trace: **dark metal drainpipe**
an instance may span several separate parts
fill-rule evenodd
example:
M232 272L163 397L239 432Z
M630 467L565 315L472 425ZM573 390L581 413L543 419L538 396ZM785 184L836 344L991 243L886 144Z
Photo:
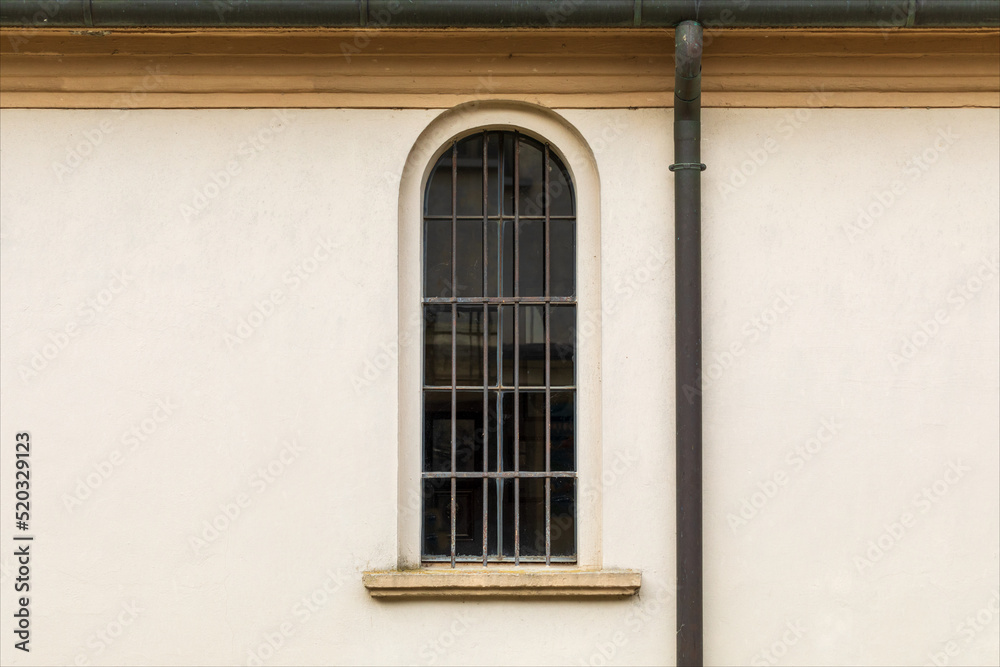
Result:
M681 667L703 665L702 452L701 342L702 338L701 285L701 172L707 167L700 162L702 25L693 21L683 21L675 30L674 164L669 167L675 176L675 376L676 444L677 616L677 664Z

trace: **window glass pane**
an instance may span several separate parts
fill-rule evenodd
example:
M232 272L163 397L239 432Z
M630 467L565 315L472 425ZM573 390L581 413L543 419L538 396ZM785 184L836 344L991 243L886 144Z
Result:
M502 480L496 479L491 479L487 481L488 494L487 536L488 544L488 551L490 556L495 556L499 555L499 532L498 527L502 525L503 519L499 512L498 498Z
M457 143L457 216L483 216L483 173L482 154L483 138L481 133L462 140Z
M458 391L456 397L456 470L463 472L477 472L483 470L484 443L483 420L483 397L482 392Z
M502 260L511 261L505 256L501 258L501 249L502 243L500 222L496 220L489 220L487 224L487 297L499 297L499 286L504 277L504 264Z
M487 326L489 339L488 338L489 387L497 387L498 383L498 367L500 362L499 355L499 308L495 306L488 306Z
M551 245L550 256L551 267L550 272L550 286L551 296L566 297L575 296L575 258L576 254L575 233L575 222L571 220L550 220L550 241Z
M502 384L507 387L512 387L514 384L514 306L500 306L500 337L502 380Z
M545 471L545 393L540 391L520 392L520 408L519 412L520 426L519 432L520 438L519 454L520 458L520 471Z
M423 498L423 512L422 531L423 553L428 556L450 556L450 480L444 479L425 479L422 486Z
M502 392L502 471L515 471L515 450L517 450L520 471L540 472L545 470L545 391L519 391L518 432L520 445L515 447L514 391Z
M532 139L521 136L520 141L521 145L519 159L519 196L520 216L543 216L545 212L544 189L544 175L543 168L544 156L542 144Z
M575 510L576 504L576 480L569 478L553 478L551 484L551 509L550 513L551 531L551 556L573 556L576 552Z
M520 480L520 555L525 556L545 555L545 480L541 478L525 478Z
M514 407L514 392L510 391L501 392L501 423L500 427L501 447L500 458L503 472L515 471L514 461L515 447L514 434L515 430Z
M499 502L501 522L501 551L503 556L513 558L514 552L515 484L513 479L504 479L499 482L500 498Z
M499 459L500 453L498 447L500 435L500 426L499 417L501 413L501 407L499 401L499 393L494 391L489 391L487 400L488 420L489 431L488 436L488 470L492 472L498 471Z
M479 479L457 479L456 484L456 554L460 556L481 556L483 551L483 482Z
M521 220L518 239L519 249L518 261L520 266L519 277L519 296L544 296L544 220Z
M456 244L456 274L455 297L481 297L483 293L483 224L481 219L475 220L459 220L456 224L457 233Z
M425 220L424 257L424 296L429 297L451 297L451 259L452 243L451 232L452 224L450 220Z
M500 135L497 133L489 133L487 143L488 190L487 193L487 205L488 215L493 216L499 216L499 204L502 199L502 194L500 190L499 170L500 168Z
M483 307L479 305L470 306L460 305L457 308L456 333L456 378L458 386L483 386L483 354L484 334ZM443 384L450 385L451 381L449 368L449 376Z
M575 215L574 200L574 195L568 171L554 153L550 151L549 173L550 185L550 215Z
M519 382L521 387L544 386L545 382L545 330L544 305L531 305L529 306L520 306L520 319L518 324L520 340L519 345Z
M451 470L451 396L450 391L424 391L424 402L423 470L427 472L442 472Z
M575 391L552 391L550 395L551 409L551 446L550 463L552 471L575 471Z
M452 180L452 151L450 146L448 147L433 168L426 187L425 215L438 215L451 216Z
M514 168L515 164L514 149L514 135L511 133L503 133L501 144L501 162L502 184L503 206L503 215L508 216L514 216Z
M550 380L552 386L573 386L575 382L574 372L575 368L576 305L563 306L551 305L550 310L551 344L550 357Z
M424 384L430 386L451 386L451 338L452 310L450 305L424 305Z
M501 252L502 254L500 264L502 287L503 292L501 296L508 297L515 296L514 280L515 276L514 253L514 224L513 220L503 220L500 232Z

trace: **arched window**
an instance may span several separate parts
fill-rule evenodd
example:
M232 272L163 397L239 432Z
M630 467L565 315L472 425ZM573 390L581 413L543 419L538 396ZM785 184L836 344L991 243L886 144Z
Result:
M423 344L422 530L421 551L424 562L520 563L525 562L576 562L577 463L576 442L577 373L576 232L575 196L569 172L550 146L518 132L486 130L450 142L432 168L424 189L422 298Z

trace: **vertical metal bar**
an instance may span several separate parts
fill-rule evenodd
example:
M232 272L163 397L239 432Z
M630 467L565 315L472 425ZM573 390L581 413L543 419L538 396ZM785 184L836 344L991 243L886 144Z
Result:
M520 361L519 338L520 331L519 324L520 311L519 292L519 157L520 147L519 134L515 131L513 136L514 144L513 192L514 214L514 331L514 467L515 473L519 472L519 367ZM519 565L520 555L520 515L519 511L520 499L519 474L514 477L514 543L515 565Z
M487 202L488 174L487 157L488 133L484 131L482 156L483 168L483 231L482 235L483 257L483 274L482 293L484 298L483 307L483 431L482 449L483 469L483 511L482 516L483 564L484 568L488 561L488 479L485 475L488 471L489 449L489 427L488 398L489 379L488 372L489 315L486 297L488 297L488 211Z
M551 355L550 304L547 299L544 307L545 319L544 323L545 333L545 473L551 473ZM547 143L544 148L544 161L543 165L544 183L543 197L545 218L544 229L544 294L547 298L551 296L550 285L550 173L550 147ZM545 476L545 555L547 565L551 565L551 476Z
M506 165L504 150L505 132L498 132L497 137L498 145L497 150L498 160L497 171L498 191L496 192L498 208L498 253L497 296L503 298L505 286L505 259L504 215L505 189L504 176ZM497 471L503 471L505 433L509 425L505 423L503 410L504 390L505 385L503 364L505 357L504 349L505 345L503 323L503 305L497 305L498 344L497 349L498 389L495 406L497 417ZM506 480L498 479L493 482L496 486L497 498L497 515L496 519L498 560L502 561L505 557L504 528L507 518L504 513Z
M702 368L701 255L701 187L700 139L702 27L694 21L685 21L676 26L675 35L674 164L670 166L675 176L675 291L676 441L677 625L676 629L677 663L679 667L700 667L703 663L702 411L702 393L691 389L701 387Z
M506 520L504 512L504 502L505 480L499 478L491 481L495 485L497 496L497 514L495 522L497 529L497 550L498 560L504 560L504 540L503 527ZM505 427L502 410L503 392L498 391L494 408L497 414L497 471L502 471L504 431ZM502 331L499 326L502 322L498 307L498 347L502 346ZM498 385L502 385L502 368L498 366Z
M457 303L452 301L451 353L451 421L450 426L451 448L450 522L450 547L451 565L454 569L456 562L456 479L454 475L457 469L457 435L456 431L457 421ZM457 228L457 215L456 211L457 197L457 142L454 142L452 148L452 237L451 260L451 297L457 297L456 288Z

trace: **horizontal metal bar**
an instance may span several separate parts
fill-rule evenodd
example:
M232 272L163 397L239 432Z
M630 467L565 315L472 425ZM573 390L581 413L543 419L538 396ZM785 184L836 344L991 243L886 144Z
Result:
M750 2L731 0L576 0L560 3L549 0L508 0L502 3L479 0L423 0L414 3L391 0L4 0L0 5L0 26L100 27L333 27L377 29L392 28L509 28L608 27L627 28L672 27L686 20L695 20L709 27L797 27L838 28L982 27L1000 25L995 0L865 0L754 0Z
M473 479L492 478L544 478L548 477L575 478L578 474L574 471L523 471L501 472L451 472L447 471L435 472L425 472L420 473L424 479L434 479L467 478Z
M567 297L519 296L517 297L424 297L422 301L425 304L449 304L453 303L479 305L484 303L502 305L525 304L562 303L576 304L576 297Z
M515 558L508 556L489 555L488 562L493 563L515 563ZM440 562L447 563L451 562L450 557L442 556L431 556L425 555L421 558L423 562ZM545 556L528 556L520 555L520 562L538 563L545 564ZM482 557L464 556L456 556L456 562L461 563L482 563ZM575 563L578 559L574 556L551 556L551 562L568 563Z
M531 393L536 390L539 393L544 393L545 389L544 385L524 386L522 385L519 390L526 393ZM487 388L491 391L514 391L514 385L489 385ZM460 385L456 387L457 391L483 391L483 385L469 386L464 386ZM450 391L451 386L430 385L426 385L422 387L425 390ZM576 389L576 385L551 385L551 389L554 391L566 390L567 391Z
M460 215L455 217L458 221L477 222L481 222L484 216L464 216ZM425 215L423 220L438 220L449 221L453 218L449 215ZM506 220L513 221L515 216L511 215L500 216L498 215L491 215L486 218L491 221ZM545 215L532 216L528 215L519 215L517 219L524 220L530 220L545 221ZM550 220L575 220L577 216L573 215L551 215Z

